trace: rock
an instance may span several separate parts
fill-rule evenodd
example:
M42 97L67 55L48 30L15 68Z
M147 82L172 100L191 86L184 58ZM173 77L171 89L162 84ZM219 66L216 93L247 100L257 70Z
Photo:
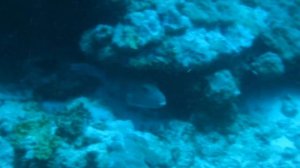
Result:
M279 76L285 73L285 67L283 62L280 56L276 54L271 52L266 52L268 53L265 53L256 58L255 59L251 64L250 66L251 66L252 73L260 77L264 77L271 78L269 77Z
M208 77L208 89L206 94L208 98L214 101L219 103L230 102L234 99L237 98L240 94L241 93L236 80L229 70L221 70Z

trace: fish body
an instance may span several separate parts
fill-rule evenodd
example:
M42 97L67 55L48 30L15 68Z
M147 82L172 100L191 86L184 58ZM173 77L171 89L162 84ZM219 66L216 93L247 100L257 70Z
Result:
M167 103L166 98L162 91L155 85L150 83L144 83L142 84L135 84L133 88L128 90L126 94L126 101L127 105L134 107L142 108L147 109L158 109L164 107Z
M102 71L98 67L85 63L77 63L71 65L70 68L74 73L78 73L79 76L84 75L91 76L103 82L104 84L102 87L101 92L107 92L101 95L104 95L111 99L110 95L120 95L112 98L116 101L120 101L119 98L123 102L125 102L127 106L139 108L144 109L158 109L163 107L167 105L167 100L163 92L154 84L150 82L144 82L132 80L124 79L121 80L115 79Z

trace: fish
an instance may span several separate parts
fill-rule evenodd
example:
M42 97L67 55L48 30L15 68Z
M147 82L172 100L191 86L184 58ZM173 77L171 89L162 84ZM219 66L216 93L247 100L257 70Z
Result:
M127 105L134 107L136 107L146 109L158 109L163 107L166 106L167 102L166 96L163 93L156 85L149 83L144 83L140 84L134 84L131 89L128 90L126 94L126 101Z
M96 66L86 63L74 63L76 64L71 64L70 69L73 72L79 75L84 75L91 76L100 80L104 82L104 84L102 87L102 92L111 93L109 94L101 94L106 96L113 95L121 95L118 97L112 97L116 101L120 101L125 102L127 106L132 107L143 109L157 109L162 108L167 105L167 99L165 95L157 85L151 82L135 80L133 79L127 79L123 76L121 80L116 78L118 78L114 76L110 76ZM124 100L117 100L122 99ZM111 99L111 97L108 98Z

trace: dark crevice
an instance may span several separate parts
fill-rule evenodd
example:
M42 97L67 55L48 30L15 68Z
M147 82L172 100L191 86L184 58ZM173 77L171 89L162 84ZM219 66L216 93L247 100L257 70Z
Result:
M84 59L84 57L80 51L78 44L82 33L86 30L100 23L105 24L116 24L125 11L125 6L115 4L113 5L108 3L111 1L85 0L87 1L73 0L66 0L62 1L58 0L46 0L32 1L34 0L22 1L13 0L9 1L4 1L0 2L0 19L2 22L0 28L0 55L1 59L0 68L0 78L4 81L13 81L18 80L23 76L22 69L24 62L28 62L28 59L37 59L45 58L45 60L57 60L57 62L72 61L79 61Z

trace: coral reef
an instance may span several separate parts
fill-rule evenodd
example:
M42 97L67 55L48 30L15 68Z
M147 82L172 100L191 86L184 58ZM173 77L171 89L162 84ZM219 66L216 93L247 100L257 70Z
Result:
M71 42L79 44L78 48L65 49L59 46L69 34L66 32L64 36L55 36L60 43L53 45L55 51L45 50L46 43L39 37L42 54L29 47L21 60L15 60L15 67L21 67L21 77L10 85L0 84L0 168L16 168L88 168L203 168L218 167L223 168L250 167L273 168L271 167L294 168L300 167L300 87L300 16L300 1L272 0L261 1L257 0L154 0L150 1L128 0L99 0L93 3L90 11L97 21L93 23L87 19L85 30ZM2 80L14 75L14 69L1 68L6 75ZM27 30L23 30L1 39L1 45L18 34ZM54 29L66 29L63 25L55 23ZM30 20L29 27L37 27L35 20ZM37 8L42 7L44 3L33 4ZM48 17L53 15L49 12L45 11ZM77 5L83 2L71 1ZM65 9L67 13L70 17L69 9ZM41 34L48 34L44 29ZM48 20L40 16L40 20Z

